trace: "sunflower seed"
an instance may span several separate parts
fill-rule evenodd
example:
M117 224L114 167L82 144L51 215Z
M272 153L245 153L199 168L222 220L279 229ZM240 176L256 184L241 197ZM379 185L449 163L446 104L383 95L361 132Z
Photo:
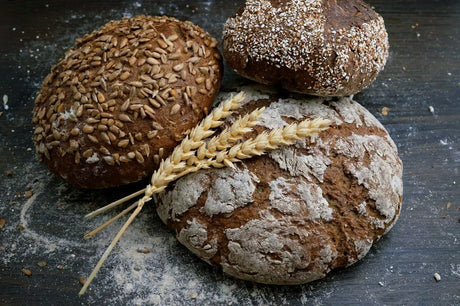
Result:
M86 150L86 151L82 153L82 157L87 158L91 157L93 154L93 149L90 149Z
M129 142L129 140L128 139L124 139L120 141L119 141L117 145L118 147L125 148L128 146Z
M97 138L95 136L91 135L87 135L87 136L90 140L90 141L94 143L98 143L99 142Z
M90 125L85 125L82 129L84 133L90 134L91 133L94 131L94 127Z
M126 114L122 113L121 114L120 113L118 117L121 121L126 122L132 122L131 118Z
M115 162L113 157L111 156L104 156L102 157L105 162L109 165L111 166L115 165Z
M124 72L120 75L119 79L123 81L129 78L130 76L130 72L126 71Z

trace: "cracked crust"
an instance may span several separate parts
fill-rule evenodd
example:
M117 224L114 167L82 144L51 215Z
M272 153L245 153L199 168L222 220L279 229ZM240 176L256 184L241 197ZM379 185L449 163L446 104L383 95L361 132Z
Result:
M333 269L349 266L364 257L374 242L390 229L399 215L402 196L402 163L398 157L396 147L383 126L366 110L350 98L342 98L338 101L316 98L281 98L244 88L253 99L241 113L246 113L257 107L266 106L267 110L260 126L254 131L254 135L269 127L281 126L301 119L322 116L332 120L333 126L317 136L273 152L265 156L250 159L238 164L237 169L217 169L202 171L179 180L156 198L159 215L166 224L176 231L179 241L208 263L221 266L224 272L239 278L268 284L296 284L305 283L323 277ZM207 210L210 202L221 209Z

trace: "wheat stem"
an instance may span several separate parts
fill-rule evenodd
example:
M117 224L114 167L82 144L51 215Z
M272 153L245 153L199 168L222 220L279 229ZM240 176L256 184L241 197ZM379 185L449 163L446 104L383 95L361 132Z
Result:
M114 247L121 238L123 234L132 222L142 209L145 202L144 202L144 196L139 202L136 209L122 227L117 234L98 262L90 275L87 280L78 294L80 296L84 294L92 281L111 252Z
M117 215L106 222L102 225L95 229L85 234L84 238L88 238L87 239L92 237L100 231L104 229L117 220L132 210L138 205L136 200L136 202L127 208Z
M112 209L117 206L122 204L127 201L138 196L139 196L145 192L145 187L144 189L137 191L134 193L123 198L113 202L90 213L86 215L85 214L85 218L89 219L94 217L102 213Z

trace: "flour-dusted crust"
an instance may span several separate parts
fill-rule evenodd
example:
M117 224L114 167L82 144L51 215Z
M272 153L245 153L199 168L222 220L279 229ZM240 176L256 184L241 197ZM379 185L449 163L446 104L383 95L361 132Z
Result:
M243 88L253 100L244 107L244 113L261 106L267 106L254 135L267 128L279 127L306 118L322 117L332 120L333 124L329 129L311 138L269 153L265 156L250 159L238 164L236 169L217 169L201 171L182 178L156 197L158 213L163 221L176 231L179 240L193 252L211 264L218 265L227 273L239 278L269 284L296 284L308 282L325 276L332 269L349 266L366 255L372 244L391 228L399 214L402 196L402 164L397 154L397 148L382 125L366 110L350 98L331 99L319 98L282 98L247 87Z
M45 162L51 171L74 185L84 188L100 188L120 185L137 181L150 175L158 166L160 160L168 155L192 127L196 125L208 111L219 88L222 77L222 63L215 39L198 27L189 22L166 17L137 16L108 23L100 29L77 40L77 45L65 53L65 57L56 65L45 79L36 100L33 121L35 125L34 140L39 158Z
M235 15L229 18L225 24L223 37L224 45L224 55L230 67L240 74L263 84L278 85L292 91L321 96L343 96L357 93L374 81L380 71L384 68L388 55L388 38L382 17L361 0L247 0Z

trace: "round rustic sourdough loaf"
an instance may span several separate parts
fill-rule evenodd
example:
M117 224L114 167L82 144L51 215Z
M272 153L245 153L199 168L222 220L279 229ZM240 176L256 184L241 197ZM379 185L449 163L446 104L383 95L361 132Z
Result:
M276 284L300 284L322 278L332 269L349 266L365 256L374 242L390 229L399 215L402 196L402 164L397 154L397 148L385 129L372 114L350 98L280 98L245 88L252 101L245 106L243 114L259 107L267 107L253 136L263 130L279 127L307 118L323 117L332 120L332 127L316 136L272 152L265 156L250 159L237 164L237 168L204 170L181 178L156 197L157 211L161 219L176 232L179 241L202 259L211 264L221 266L224 272L236 277L261 283Z
M96 31L77 40L76 46L66 52L65 56L44 80L41 91L37 96L33 117L35 125L34 140L39 158L44 161L52 172L78 187L85 188L103 188L134 182L146 177L154 171L162 157L168 155L185 134L201 120L208 111L218 91L222 77L222 63L215 39L192 23L165 17L138 16L110 22Z
M235 15L227 20L224 27L224 56L230 67L243 76L264 84L279 85L291 91L320 96L343 96L357 93L373 82L386 63L389 47L387 34L382 17L361 0L247 0Z

